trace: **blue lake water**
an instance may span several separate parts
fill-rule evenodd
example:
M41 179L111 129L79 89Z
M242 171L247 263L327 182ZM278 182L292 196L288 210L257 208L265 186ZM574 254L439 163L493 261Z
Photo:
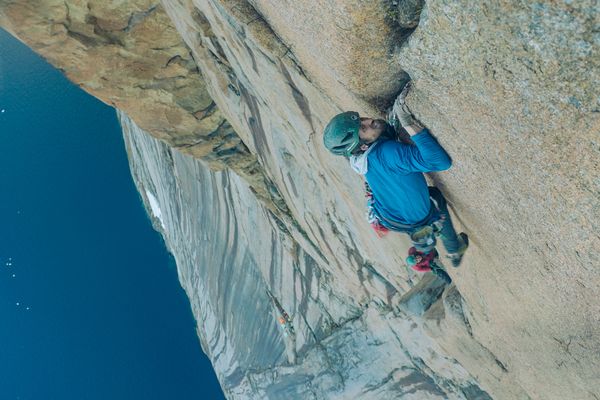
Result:
M158 233L152 229L130 175L120 128L114 110L88 95L65 79L61 74L5 32L0 30L0 380L0 399L103 399L222 399L223 395L208 359L201 351L189 302L177 279L176 269Z

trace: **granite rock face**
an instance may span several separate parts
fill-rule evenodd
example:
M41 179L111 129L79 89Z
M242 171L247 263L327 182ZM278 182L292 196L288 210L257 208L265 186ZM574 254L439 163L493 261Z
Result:
M213 166L227 164L234 171L211 172L202 164L144 135L127 117L122 116L134 178L157 227L176 258L181 281L190 298L204 351L210 356L228 398L321 398L600 399L600 237L597 232L600 218L600 106L599 7L596 1L532 2L509 0L500 2L452 1L382 1L162 0L164 9L192 54L178 59L190 72L192 58L204 78L191 102L208 94L217 106L197 123L221 112L233 129L217 137L230 138L234 151L199 146L195 152L185 124L161 134L152 130L162 117L149 112L136 113L136 106L122 107L145 130ZM419 119L430 128L453 158L453 169L429 177L447 196L459 228L469 233L471 246L460 269L449 271L455 283L446 289L430 276L417 276L403 264L408 242L398 234L379 239L364 222L362 183L344 161L331 156L322 146L322 128L335 113L351 108L367 115L379 115L410 77L414 86L407 103ZM69 69L100 47L82 43L81 33L112 48L114 32L149 16L150 3L139 7L117 27L104 21L100 4L83 8L96 38L80 26L70 30L52 21L66 19L63 3L38 0L37 8L57 14L25 30L13 22L33 12L28 2L0 1L1 22L20 37L40 34L35 48L81 83ZM50 45L56 37L76 44L74 53ZM167 100L177 104L187 85L181 91ZM120 75L112 64L105 75ZM119 2L112 9L132 2Z
M352 84L358 80L379 87L379 80L352 66L353 56L368 62L370 46L394 49L372 68L394 68L386 75L409 73L414 89L407 101L418 117L435 133L454 158L454 169L431 177L446 193L464 230L470 233L473 245L461 270L451 271L458 290L424 314L429 334L437 337L441 346L477 376L481 386L495 398L594 398L600 396L598 383L600 330L598 258L600 243L597 228L599 214L598 145L599 118L598 107L598 6L596 2L551 4L509 1L498 4L434 1L423 5L418 26L409 37L381 30L382 38L370 42L370 34L363 35L360 50L350 32L363 28L356 19L349 26L337 24L336 12L351 3L353 15L367 15L373 26L385 23L390 11L378 3L329 2L312 8L298 2L283 9L268 1L164 1L166 9L195 55L214 99L279 187L294 218L325 258L314 258L329 267L341 265L337 275L351 289L356 279L344 271L360 271L369 264L388 285L404 294L409 277L398 267L404 248L397 237L378 241L366 231L355 205L360 205L358 179L342 164L323 151L319 135L328 119L342 108L374 114L379 103ZM328 59L340 48L352 54L333 66ZM398 26L408 13L397 3ZM304 246L300 235L290 227L293 236ZM321 37L344 38L328 43ZM386 38L396 42L396 46L385 46ZM363 260L351 259L357 253Z
M415 89L407 101L416 114L435 132L454 159L454 169L437 177L474 244L465 266L454 274L454 282L469 311L465 313L473 337L499 359L501 376L509 376L533 399L565 398L590 399L600 397L600 256L600 174L600 100L598 89L600 85L600 35L600 6L597 1L561 2L508 1L504 2L432 1L423 9L420 24L398 56L399 64L411 75ZM447 337L444 344L471 372L479 362L465 345ZM486 385L494 395L506 389L489 378Z
M565 397L593 398L597 394L599 321L597 251L600 247L597 231L598 211L598 99L594 89L598 87L597 26L597 3L550 5L513 1L496 6L478 3L433 1L424 6L417 29L391 58L397 61L396 72L408 71L415 87L408 101L418 117L429 126L454 157L454 170L431 178L444 189L465 229L471 234L473 246L463 268L452 274L468 308L461 331L454 329L456 336L466 332L472 346L459 346L455 340L446 339L446 349L471 368L489 371L480 382L496 396ZM403 292L407 276L398 276L399 246L376 243L366 235L353 205L360 204L354 193L360 192L350 172L323 152L318 137L328 118L339 110L331 104L366 112L375 112L361 101L366 97L351 83L368 77L353 68L349 59L326 74L353 94L322 84L316 72L322 66L299 54L320 54L326 64L331 43L320 41L321 36L342 37L345 26L336 25L336 13L325 6L288 5L284 13L268 1L236 1L168 2L164 5L195 54L212 94L242 138L258 157L280 189L293 215L330 265L341 264L343 270L358 269L349 255L358 253L393 287ZM369 15L374 25L387 19L385 8L374 13L373 2L365 6L363 15ZM358 57L352 37L333 44ZM360 5L353 3L355 13L361 14ZM313 51L316 43L321 43L320 53ZM332 250L357 248L358 252ZM345 275L349 288L353 277ZM385 39L372 42L381 47ZM282 170L293 174L276 176ZM489 362L481 363L484 352ZM312 32L311 25L323 28Z
M263 204L258 202L245 181L227 171L213 172L201 162L178 152L143 132L126 115L120 114L133 177L156 228L163 236L177 263L180 282L188 294L194 314L197 319L202 347L211 359L226 396L232 399L349 399L490 399L479 387L476 380L424 333L424 326L409 314L393 310L384 303L375 300L359 306L339 278L309 256L289 235L282 232L278 221ZM478 398L464 394L477 393Z

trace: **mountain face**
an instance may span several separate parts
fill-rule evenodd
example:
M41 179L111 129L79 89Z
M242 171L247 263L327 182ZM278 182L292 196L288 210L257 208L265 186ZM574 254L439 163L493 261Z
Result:
M281 229L266 207L257 201L246 182L228 171L211 172L202 162L180 153L144 132L125 115L120 115L134 180L150 212L155 226L162 234L177 263L180 282L188 294L198 324L202 347L212 360L226 395L230 398L316 398L403 398L462 399L465 392L477 393L481 399L489 398L478 387L473 377L453 359L449 358L410 316L398 309L395 314L385 303L374 300L362 306L358 305L334 274L321 266ZM282 316L286 320L284 326L278 321Z
M600 399L599 202L600 60L597 56L600 7L595 1L565 2L384 1L334 0L323 2L276 0L183 0L102 2L98 1L0 1L0 23L93 94L122 110L121 118L134 179L156 226L176 259L181 283L190 298L202 343L229 398L402 399ZM403 264L409 242L395 233L379 239L364 222L362 181L345 162L330 155L322 146L322 128L334 114L348 109L379 117L408 79L413 81L407 104L453 156L453 169L428 177L449 199L457 224L472 240L461 268L449 271L454 283L447 288L431 275L416 275Z

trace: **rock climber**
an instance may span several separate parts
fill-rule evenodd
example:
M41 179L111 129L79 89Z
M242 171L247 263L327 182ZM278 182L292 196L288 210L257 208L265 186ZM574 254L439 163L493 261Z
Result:
M381 119L361 117L357 112L349 111L336 115L327 125L324 132L324 145L333 154L347 157L353 169L365 178L367 191L368 217L369 221L380 236L389 230L408 233L419 256L419 261L435 250L435 236L440 236L452 265L458 267L468 246L468 238L465 233L457 234L453 226L448 210L446 200L438 188L428 186L423 173L448 170L451 166L451 158L433 136L413 116L405 102L408 84L396 101L387 122ZM397 140L398 124L410 135L411 143ZM413 268L420 271L427 269Z

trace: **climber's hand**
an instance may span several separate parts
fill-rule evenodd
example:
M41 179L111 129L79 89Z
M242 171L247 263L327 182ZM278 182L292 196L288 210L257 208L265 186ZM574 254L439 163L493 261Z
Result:
M392 110L397 117L400 124L411 136L421 131L423 128L416 120L413 116L406 103L406 97L410 89L410 83L411 82L407 83L402 91L395 101Z

